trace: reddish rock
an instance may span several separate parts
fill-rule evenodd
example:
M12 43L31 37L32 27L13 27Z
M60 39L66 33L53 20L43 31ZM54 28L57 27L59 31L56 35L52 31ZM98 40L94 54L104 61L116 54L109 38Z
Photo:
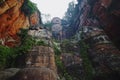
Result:
M29 18L26 16L24 14L21 10L22 5L24 1L25 0L5 0L5 1L1 3L0 8L0 44L2 45L6 45L10 47L15 47L13 46L19 45L20 41L20 39L18 35L16 34L19 32L20 28L29 28L29 26L41 27L40 26L41 22L42 23L41 19L41 15L39 11L37 11L30 16L29 17Z
M56 74L51 70L47 68L25 68L21 70L15 75L16 76L9 80L57 80Z
M51 47L43 46L35 46L27 53L26 57L26 61L25 61L26 63L25 68L24 68L18 72L15 76L12 77L8 80L57 80L58 76L57 74L55 62L54 53L53 49Z
M105 32L107 33L110 38L110 39L114 41L117 46L118 44L118 48L120 44L119 45L120 38L118 37L120 34L120 27L119 29L120 25L120 22L119 24L120 18L120 9L119 11L120 5L120 1L118 0L113 1L115 0L110 1L112 0L102 0L100 3L100 1L95 3L93 10L93 13L99 18L100 24L102 24L104 27Z
M2 3L4 5L1 5L0 10L0 38L2 42L0 43L3 45L11 46L12 47L16 45L20 40L16 33L18 32L20 28L25 28L29 26L29 24L28 19L20 9L22 5L24 0L19 1L17 0L6 0L6 1Z
M37 47L33 47L33 49L29 51L29 52L26 59L26 67L45 67L50 69L54 71L55 72L56 72L56 68L54 56L54 52L52 48L43 46L35 46Z
M101 5L105 7L105 8L109 7L112 1L113 0L101 0Z
M119 62L120 58L120 51L115 47L107 36L102 29L98 29L97 27L87 26L89 27L85 26L83 27L83 30L87 30L85 29L84 28L85 28L89 29L83 33L84 35L84 39L87 44L89 44L89 51L88 49L89 56L95 71L96 71L96 74L97 76L101 74L112 73L110 72L118 71L119 73L120 69L119 71L120 67L119 68L120 64Z
M120 34L120 0L82 0L84 1L78 0L79 2L78 7L79 13L77 15L79 16L76 16L74 24L76 25L72 25L74 29L75 28L81 28L79 27L78 26L78 25L81 26L101 26L105 31L105 32L109 37L116 45L119 49L120 47L120 37L118 37Z
M40 24L39 23L39 16L38 12L33 13L30 17L31 26L32 25Z

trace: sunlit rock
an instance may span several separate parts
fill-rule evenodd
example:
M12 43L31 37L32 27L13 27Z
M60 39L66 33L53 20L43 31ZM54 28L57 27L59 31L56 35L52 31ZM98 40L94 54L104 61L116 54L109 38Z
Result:
M17 36L17 32L18 32L20 28L25 28L29 26L29 24L28 19L20 9L23 3L23 0L20 1L16 0L8 0L4 1L1 5L0 10L0 38L2 41L2 43L0 44L10 46L12 47L19 43L20 38ZM11 39L13 40L8 40Z

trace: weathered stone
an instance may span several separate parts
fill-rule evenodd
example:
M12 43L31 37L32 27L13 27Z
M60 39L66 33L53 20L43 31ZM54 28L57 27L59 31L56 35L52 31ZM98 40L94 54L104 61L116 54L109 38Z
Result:
M26 60L26 68L25 68L21 70L14 76L9 79L11 80L57 80L58 77L55 63L54 56L54 52L52 48L51 47L43 46L35 46L27 53Z
M117 46L119 47L120 43L119 45L120 38L118 37L120 33L119 30L120 32L120 27L119 29L120 23L119 25L120 17L120 9L119 11L120 5L120 1L118 0L113 1L115 0L102 0L100 3L100 0L97 2L96 2L93 8L93 13L98 17L100 22L104 27L104 29L107 34L110 38L110 39L114 41Z
M0 71L0 80L6 80L11 77L15 75L20 69L16 68L11 68L7 69L3 70L5 71Z
M62 54L61 54L60 58L63 63L63 64L65 67L65 68L69 74L76 78L77 79L73 79L73 80L77 80L81 79L82 80L84 73L83 65L81 64L83 64L82 59L81 59L79 54L75 53L77 54L64 53ZM58 70L59 72L59 69Z
M62 40L62 34L63 36L62 31L61 19L57 17L54 17L52 20L53 25L52 26L52 35L55 39L60 40Z
M72 25L71 25L73 29L72 30L73 34L75 34L77 30L81 28L81 26L99 26L97 27L101 26L104 30L105 32L109 37L116 45L117 46L119 47L120 46L119 41L120 43L120 38L118 37L120 34L120 27L119 29L120 23L119 25L120 17L120 9L119 11L120 5L120 0L78 0L79 3L77 4L78 12L76 15L76 18L75 16L74 21ZM69 33L68 36L71 34L72 36L71 32L67 32Z
M7 0L2 4L4 4L0 9L0 38L2 42L0 44L10 46L12 47L18 44L19 44L20 40L20 38L18 37L16 33L18 32L20 28L25 28L29 26L29 24L28 19L20 9L22 5L24 0L19 0L21 1L15 0Z
M9 80L57 80L56 74L51 70L47 68L41 67L43 68L25 68L21 70L12 78Z
M120 51L114 46L110 40L103 31L104 30L99 29L95 28L97 29L92 29L95 27L90 27L89 25L89 27L84 26L84 28L86 27L88 30L84 32L85 39L84 37L84 39L87 44L89 44L89 48L90 47L88 51L91 61L95 70L97 76L101 74L105 74L108 73L106 74L110 73L114 73L116 71L120 72L120 61L119 63L120 59ZM89 31L89 28L93 28L91 29L90 30L92 31ZM96 32L97 30L97 34ZM94 36L93 34L94 32ZM87 35L88 34L90 35Z
M30 51L29 52L27 55L26 62L26 67L44 67L48 68L52 70L56 73L56 68L54 56L54 52L52 48L43 46L35 46L37 47L32 47L34 48Z
M81 59L79 54L72 54L68 53L65 53L61 54L61 59L65 67L73 65L77 65L77 64L81 65L82 63L82 59Z
M26 28L24 29L28 28L27 29L31 26L32 27L41 27L40 24L42 23L41 19L41 15L39 11L37 11L30 16L29 17L25 15L23 11L21 9L24 2L24 0L6 0L0 4L0 44L2 45L6 45L10 47L13 47L20 44L20 39L18 35L17 34L21 28Z

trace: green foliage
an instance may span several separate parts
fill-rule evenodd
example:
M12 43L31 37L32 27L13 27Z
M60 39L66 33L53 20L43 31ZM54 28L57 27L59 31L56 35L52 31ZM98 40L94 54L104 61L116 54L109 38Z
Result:
M54 51L55 55L60 55L61 53L61 52L55 44L53 44Z
M21 29L21 30L20 34L18 34L21 38L21 45L19 47L20 52L24 53L24 52L28 51L29 48L30 50L35 43L35 40L30 36L28 34L28 30L26 29Z
M50 21L48 21L44 24L45 28L46 28L50 30L51 30L52 24Z
M14 60L17 55L16 53L17 49L16 51L15 49L4 46L0 46L0 68L8 67L9 66L13 66L13 64L11 60Z
M55 43L53 46L55 54L55 60L58 70L60 78L60 79L64 77L65 79L66 80L72 80L72 78L67 72L60 58L61 52L59 48L58 50L58 47Z
M75 4L72 0L72 2L70 2L66 13L65 12L64 20L65 20L69 23L71 23L73 21L75 10Z
M83 65L85 72L85 80L92 80L93 76L93 68L91 63L88 57L87 51L88 47L88 44L87 46L83 40L82 39L79 43L80 47L80 54L83 60Z
M56 54L55 59L58 70L60 78L60 79L64 77L65 79L66 80L72 80L72 78L67 72L61 60L60 61L60 57L61 56L57 55Z
M41 45L42 46L49 46L42 40L39 41L38 42L37 40L36 45L40 45L39 46Z
M64 17L63 18L63 19L65 23L62 22L62 24L65 24L63 28L63 31L65 29L67 33L67 36L65 37L69 38L75 34L77 27L74 27L77 25L74 24L75 20L79 20L80 19L75 19L76 17L79 13L79 6L76 4L75 3L73 0L72 2L70 2L67 10Z
M35 42L33 38L29 36L28 37L27 31L29 30L22 29L21 30L20 34L18 34L21 38L21 45L16 47L12 48L5 46L0 46L0 68L4 68L8 67L6 68L10 67L14 67L16 58L17 56L22 55L27 52L31 47L32 49L32 45L33 46Z
M61 46L62 52L65 52L70 53L74 51L73 48L74 50L73 46L74 48L74 44L69 40L66 39L62 41Z
M37 9L36 4L32 2L29 0L25 0L23 5L22 6L21 10L23 11L26 16L28 16L34 13Z

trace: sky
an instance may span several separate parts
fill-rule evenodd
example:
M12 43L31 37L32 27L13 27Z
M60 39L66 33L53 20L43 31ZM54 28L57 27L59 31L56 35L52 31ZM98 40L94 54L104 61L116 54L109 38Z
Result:
M68 7L68 3L72 1L77 1L75 0L30 0L35 3L36 3L38 8L41 12L42 14L43 22L47 20L46 19L50 20L54 17L57 17L62 18L63 17L65 12L66 12ZM47 14L46 15L48 14L51 15L45 18L43 14Z

